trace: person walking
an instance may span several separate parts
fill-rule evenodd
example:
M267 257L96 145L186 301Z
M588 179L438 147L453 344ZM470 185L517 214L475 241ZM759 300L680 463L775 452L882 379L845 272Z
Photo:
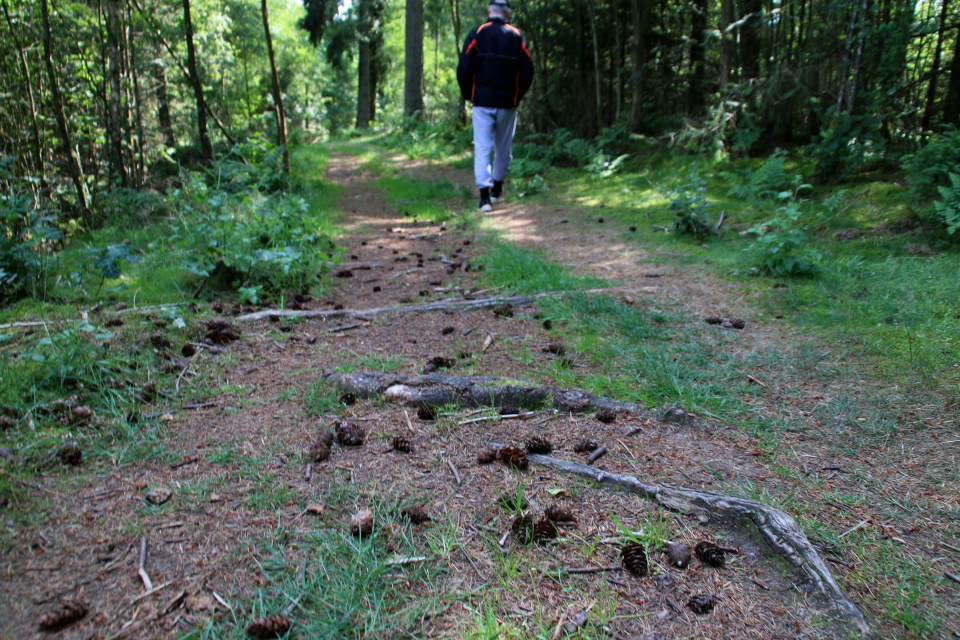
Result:
M474 166L476 182L480 192L480 212L492 211L492 204L503 198L503 182L508 172L512 159L511 149L516 128L518 106L532 84L534 69L528 47L520 30L508 23L512 10L508 0L490 0L488 7L489 21L472 30L466 38L457 68L457 77L463 98L473 103Z

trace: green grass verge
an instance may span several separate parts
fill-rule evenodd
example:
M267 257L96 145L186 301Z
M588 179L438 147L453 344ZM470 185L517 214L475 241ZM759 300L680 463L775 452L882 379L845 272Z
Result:
M447 180L433 181L417 181L395 176L387 176L377 181L376 186L384 191L383 196L393 210L414 220L423 220L433 222L439 222L451 219L463 206L463 200L472 196L466 187L458 188Z

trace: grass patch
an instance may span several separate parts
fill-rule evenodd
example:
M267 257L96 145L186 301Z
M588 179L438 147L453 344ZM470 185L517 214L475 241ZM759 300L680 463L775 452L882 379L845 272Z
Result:
M457 187L447 180L435 181L419 181L401 177L383 177L376 183L377 187L384 190L383 197L394 211L416 220L424 220L434 222L449 220L463 207L463 199L472 197L470 191L465 187Z
M575 291L581 289L609 286L609 282L598 278L576 276L564 267L549 262L544 252L522 248L496 239L486 238L485 243L486 252L477 260L484 267L483 280L488 287L520 293L533 293L549 291Z

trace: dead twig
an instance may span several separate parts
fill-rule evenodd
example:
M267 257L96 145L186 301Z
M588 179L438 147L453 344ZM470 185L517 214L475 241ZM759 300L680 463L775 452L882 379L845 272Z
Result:
M145 587L148 592L153 589L152 583L144 568L146 557L146 546L147 542L145 536L141 538L139 559L138 574L142 580Z
M599 446L586 460L586 464L592 464L602 457L608 453L608 448L605 446Z
M575 568L566 568L567 573L581 574L585 574L602 572L613 571L619 571L623 570L623 567L616 565L607 565L603 566L598 566Z
M181 461L170 466L170 470L175 470L187 465L192 464L198 462L198 457L193 457Z
M446 460L447 465L450 469L454 476L456 480L456 484L458 485L462 484L462 480L458 471L450 459Z
M359 327L365 326L365 323L355 323L353 324L340 326L329 329L326 331L329 333L345 332Z
M959 584L960 584L960 576L957 575L946 571L944 571L944 576L953 581Z

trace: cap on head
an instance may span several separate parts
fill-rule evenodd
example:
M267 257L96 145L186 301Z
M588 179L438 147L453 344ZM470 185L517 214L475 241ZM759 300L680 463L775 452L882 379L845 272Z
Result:
M491 6L496 6L504 9L509 12L513 10L512 9L508 0L489 0L488 5Z

